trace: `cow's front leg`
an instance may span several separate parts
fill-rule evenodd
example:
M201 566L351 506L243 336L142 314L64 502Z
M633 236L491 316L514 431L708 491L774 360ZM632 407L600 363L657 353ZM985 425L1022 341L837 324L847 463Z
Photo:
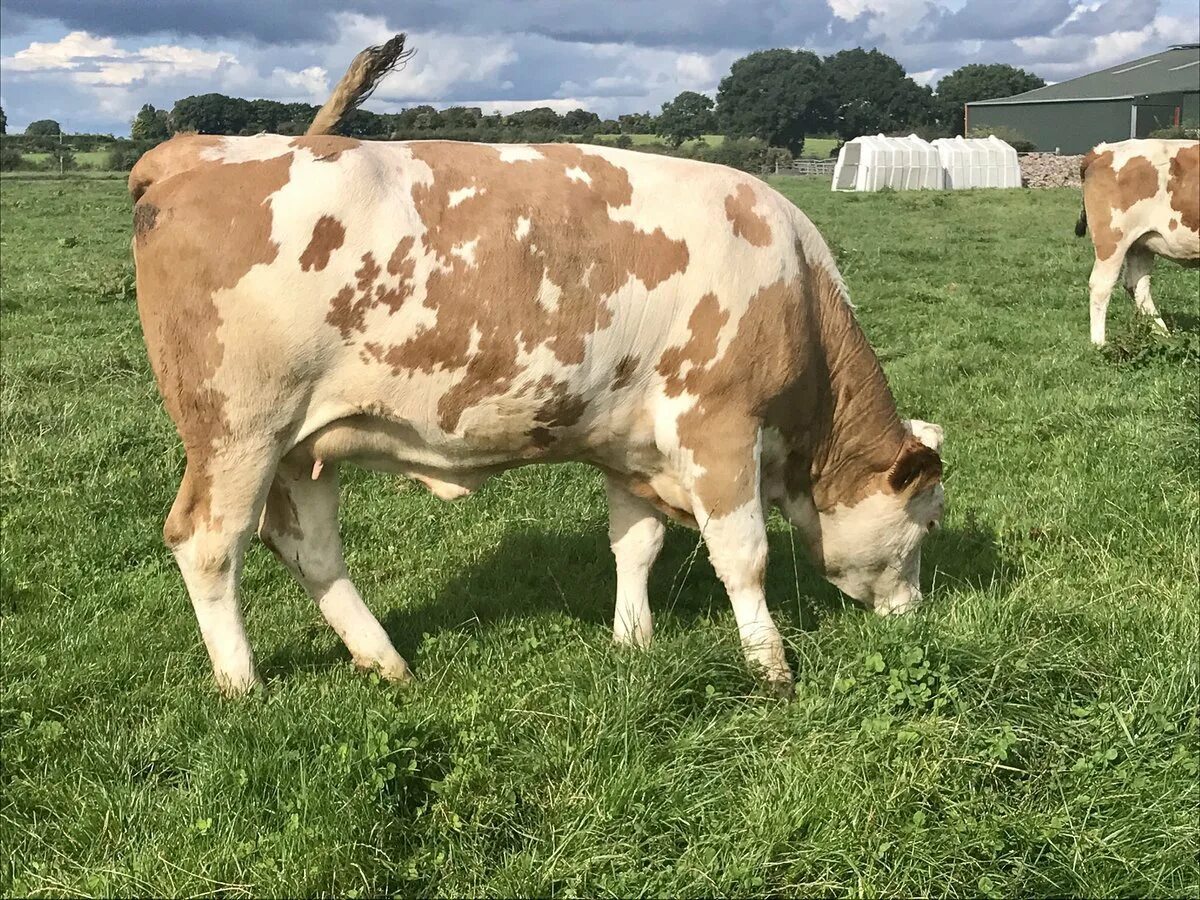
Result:
M792 673L786 661L782 639L767 607L764 585L767 556L767 539L764 508L761 496L761 439L758 428L744 434L731 433L717 446L694 455L703 461L704 472L693 492L693 507L714 568L726 588L736 619L744 652L751 667L759 670L780 695L791 695Z
M617 593L613 629L614 641L620 644L647 646L652 640L653 624L648 595L648 581L650 570L662 547L665 528L661 515L649 504L632 494L610 476L605 482L609 508L609 529L610 545L616 562L617 576Z

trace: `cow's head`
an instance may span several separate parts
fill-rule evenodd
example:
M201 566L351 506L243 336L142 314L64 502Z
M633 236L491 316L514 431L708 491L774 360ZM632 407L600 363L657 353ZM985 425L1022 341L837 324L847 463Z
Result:
M909 434L889 470L871 478L860 499L851 506L841 504L819 511L808 489L790 490L782 478L766 486L774 502L805 538L813 563L823 576L845 593L883 615L906 612L920 600L919 577L922 539L941 522L944 504L939 451L944 433L940 426L915 420L904 422Z

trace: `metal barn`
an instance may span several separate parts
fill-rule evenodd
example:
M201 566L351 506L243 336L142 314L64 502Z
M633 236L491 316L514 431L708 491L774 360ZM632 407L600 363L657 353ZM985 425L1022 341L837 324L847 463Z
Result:
M1158 53L1097 72L1007 98L973 102L966 105L966 129L1009 127L1034 143L1039 150L1081 154L1101 142L1148 136L1151 131L1200 120L1200 44L1180 44Z

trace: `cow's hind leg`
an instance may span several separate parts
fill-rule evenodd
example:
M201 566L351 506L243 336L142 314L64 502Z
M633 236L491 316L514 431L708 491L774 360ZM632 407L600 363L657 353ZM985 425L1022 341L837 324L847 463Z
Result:
M1096 259L1089 280L1090 322L1090 334L1092 343L1097 346L1105 344L1105 327L1107 310L1112 291L1119 278L1124 254L1118 250L1105 260Z
M227 694L243 693L258 681L238 599L238 586L245 548L252 535L275 463L273 448L239 446L211 452L189 452L187 466L180 488L164 527L164 539L174 554L190 596L218 687Z
M1151 317L1158 328L1166 334L1167 328L1151 298L1150 280L1155 258L1154 253L1142 247L1131 247L1126 257L1125 270L1125 287L1135 302L1135 306L1141 314Z
M648 581L650 570L662 547L665 528L661 515L647 502L633 495L610 476L606 481L609 510L609 537L617 571L617 594L613 630L616 643L643 646L650 645L653 633L653 623L648 594Z
M750 665L761 670L766 679L782 694L791 693L792 674L786 660L782 639L767 607L764 586L768 548L764 507L761 495L761 434L757 423L747 422L743 427L712 435L710 444L695 456L703 459L703 469L692 491L693 509L714 568L725 587L735 615L744 652Z
M264 542L294 575L317 605L325 619L346 645L357 667L376 670L386 679L406 682L411 676L406 662L395 649L383 628L365 604L350 579L344 561L338 525L338 477L336 465L321 467L318 478L312 479L313 463L285 461L280 464L267 496L259 531Z

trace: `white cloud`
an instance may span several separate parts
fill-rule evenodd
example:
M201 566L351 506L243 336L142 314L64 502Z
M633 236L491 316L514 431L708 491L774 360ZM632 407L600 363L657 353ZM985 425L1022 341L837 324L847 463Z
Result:
M56 42L33 42L26 48L0 61L8 70L22 72L76 69L88 61L122 59L130 54L120 49L113 38L97 38L83 31L72 31Z
M324 97L330 90L327 70L319 66L311 66L296 72L281 68L274 68L271 76L307 95Z
M54 42L33 42L27 47L0 61L8 70L20 72L59 73L78 84L97 86L118 86L129 85L146 78L152 73L157 77L189 76L209 74L238 61L234 55L224 52L210 52L181 46L159 45L132 51L120 48L114 38L98 37L82 31L75 31Z

